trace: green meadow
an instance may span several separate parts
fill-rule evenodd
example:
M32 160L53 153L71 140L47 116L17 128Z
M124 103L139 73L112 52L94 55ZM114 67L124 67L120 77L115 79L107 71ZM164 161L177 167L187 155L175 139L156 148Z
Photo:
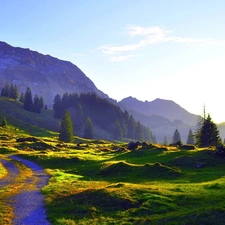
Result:
M75 143L69 144L58 141L58 133L43 131L43 135L38 135L35 142L15 142L18 137L28 137L28 132L11 126L0 128L0 149L1 157L6 157L10 154L17 154L21 157L35 162L44 168L50 176L49 184L43 188L42 192L46 197L47 216L50 222L57 225L76 224L225 224L225 179L224 175L225 167L225 159L215 156L215 148L184 150L174 147L149 144L146 148L139 148L131 151L127 149L127 143L114 143L101 140L89 140L75 137ZM0 165L0 177L5 175L7 171ZM2 203L0 207L7 211L7 206Z

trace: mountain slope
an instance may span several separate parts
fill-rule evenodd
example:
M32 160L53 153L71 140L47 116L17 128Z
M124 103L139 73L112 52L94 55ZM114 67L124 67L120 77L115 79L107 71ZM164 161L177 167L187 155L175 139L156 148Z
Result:
M55 94L60 94L61 95L66 92L71 93L83 93L81 92L88 93L86 92L96 93L98 96L108 98L108 96L99 90L97 88L93 82L76 66L70 62L66 61L60 60L49 55L44 55L34 51L17 47L13 47L8 44L4 42L0 42L0 89L4 86L5 82L13 83L18 85L20 92L25 92L26 88L29 87L31 88L33 94L41 95L44 99L46 104L52 104Z
M119 104L121 107L125 107L126 109L135 111L142 114L149 116L156 115L164 117L172 121L177 120L181 120L183 123L191 125L195 125L197 120L198 116L190 113L186 110L174 102L170 100L166 100L160 99L158 98L153 101L149 102L147 101L143 102L138 100L137 99L132 97L128 97L120 101Z

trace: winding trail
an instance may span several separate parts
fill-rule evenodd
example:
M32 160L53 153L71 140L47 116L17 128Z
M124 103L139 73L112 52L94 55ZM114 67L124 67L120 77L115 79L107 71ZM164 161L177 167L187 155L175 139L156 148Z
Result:
M28 167L32 170L32 175L27 178L23 187L18 194L17 194L10 199L10 204L12 204L14 211L15 217L12 221L14 225L51 225L47 220L44 205L44 198L40 191L43 186L47 185L49 177L40 166L30 161L21 158L17 156L10 156L10 158L14 160L19 161L23 164ZM15 179L18 175L20 173L17 167L11 162L1 159L0 158L0 162L7 168L9 174L4 178L0 180L0 187L10 184L15 183Z

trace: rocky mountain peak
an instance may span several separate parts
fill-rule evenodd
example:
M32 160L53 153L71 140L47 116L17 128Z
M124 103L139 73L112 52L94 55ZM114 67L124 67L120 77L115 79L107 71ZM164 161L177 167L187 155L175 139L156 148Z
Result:
M108 96L99 90L91 80L75 65L70 62L58 59L53 57L49 55L44 55L35 51L28 49L18 47L14 47L4 42L0 42L0 88L3 87L6 81L17 84L21 92L25 91L27 87L31 88L33 94L37 94L42 96L47 104L52 104L55 95L58 94L62 95L66 92L71 93L86 93L88 92L95 93L101 97L108 98Z

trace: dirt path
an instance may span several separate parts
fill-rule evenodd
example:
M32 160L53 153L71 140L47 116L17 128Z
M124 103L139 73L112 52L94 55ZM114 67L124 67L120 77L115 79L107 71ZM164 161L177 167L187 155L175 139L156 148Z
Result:
M28 167L32 170L32 175L27 178L22 188L19 193L12 197L9 202L13 205L15 218L13 220L13 225L50 225L46 218L46 215L44 207L44 198L40 191L42 187L46 185L48 181L49 177L43 170L43 169L36 164L30 161L22 159L16 156L10 156L10 158L14 160L19 161ZM15 183L15 179L19 172L16 166L11 162L4 160L0 159L0 162L7 168L8 172L8 176L0 180L0 187L10 184Z

